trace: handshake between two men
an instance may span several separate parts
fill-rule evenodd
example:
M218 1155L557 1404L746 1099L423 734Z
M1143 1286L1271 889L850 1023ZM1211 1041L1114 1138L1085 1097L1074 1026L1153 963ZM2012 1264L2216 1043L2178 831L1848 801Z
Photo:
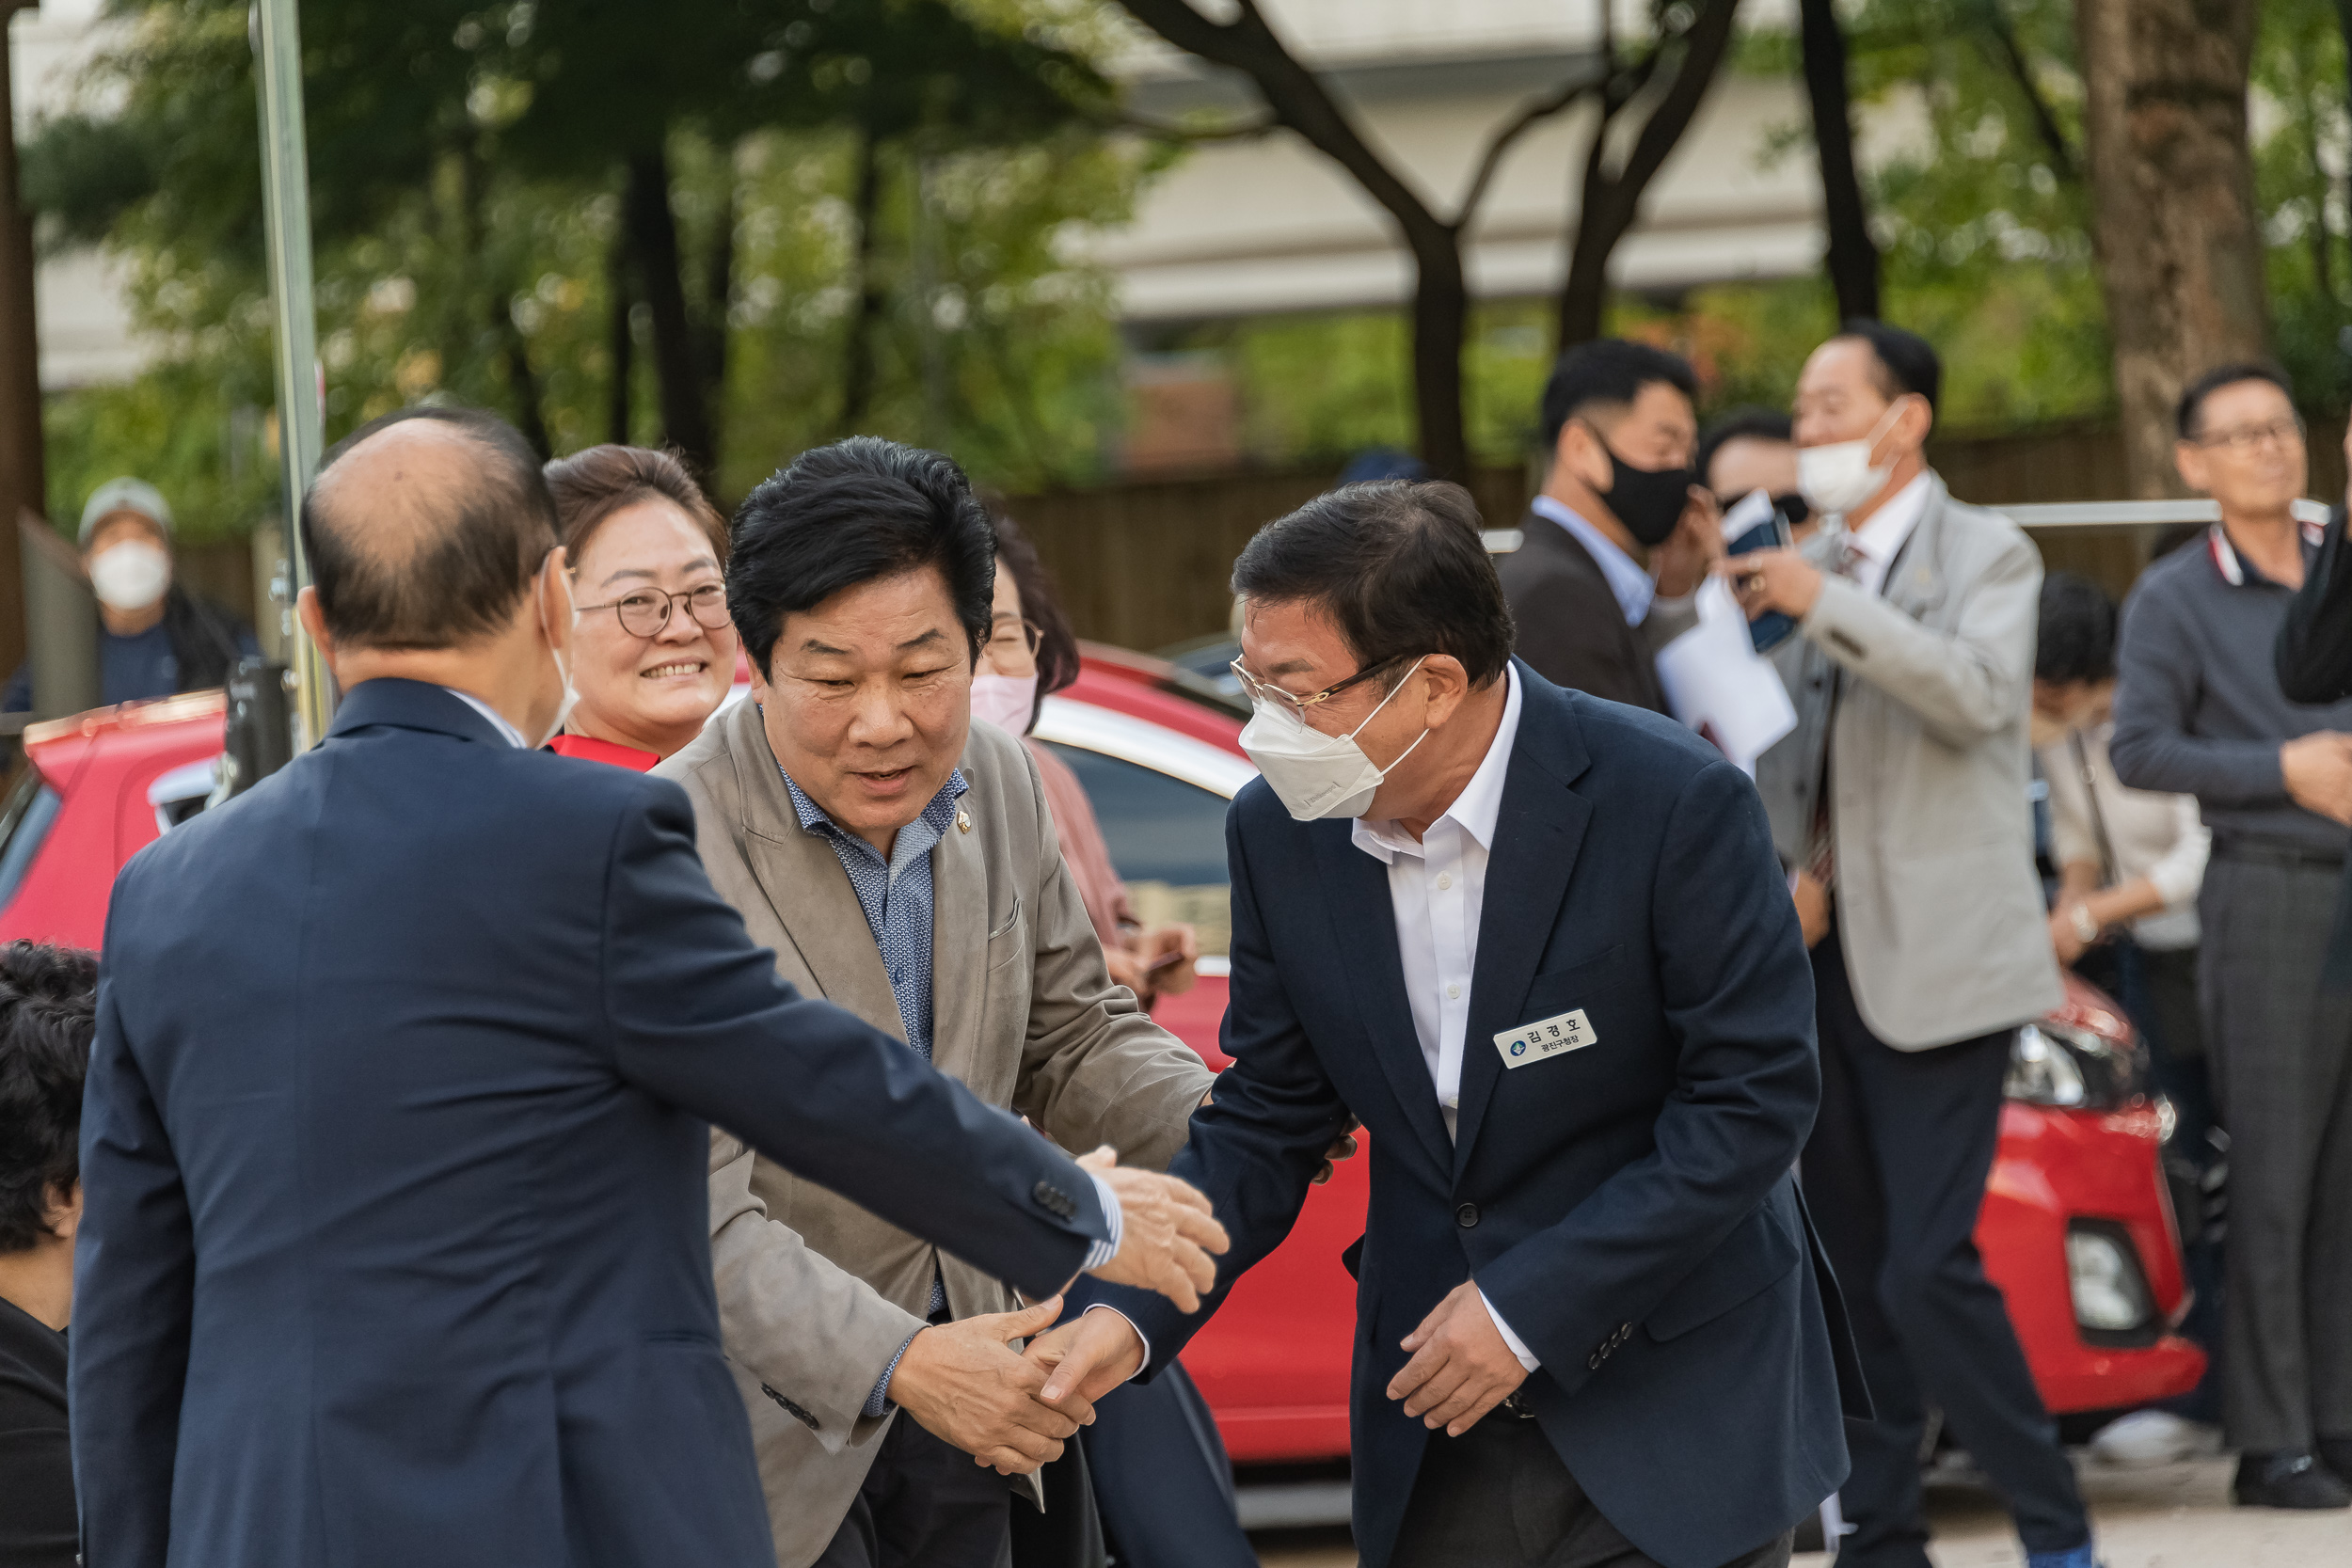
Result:
M1127 1356L1121 1367L1098 1369L1080 1388L1047 1390L1047 1378L1068 1351L1075 1321L1050 1338L1039 1338L1059 1318L1064 1297L1058 1294L1023 1309L929 1325L914 1334L888 1382L887 1397L930 1433L1006 1475L1026 1474L1061 1456L1066 1440L1093 1419L1093 1400L1139 1370L1141 1354ZM1120 1202L1120 1232L1116 1256L1091 1273L1104 1281L1155 1291L1187 1312L1197 1311L1216 1279L1214 1254L1224 1254L1230 1243L1205 1196L1177 1177L1117 1165L1117 1154L1106 1147L1079 1158L1077 1164L1107 1183ZM1029 1338L1025 1354L1012 1346Z

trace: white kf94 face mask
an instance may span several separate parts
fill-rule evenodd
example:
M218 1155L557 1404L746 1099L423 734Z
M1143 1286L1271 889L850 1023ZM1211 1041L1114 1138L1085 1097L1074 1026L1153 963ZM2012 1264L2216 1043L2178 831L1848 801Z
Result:
M1426 729L1386 768L1375 765L1355 739L1403 686L1402 679L1356 729L1343 736L1328 736L1308 727L1300 710L1279 700L1259 702L1240 738L1243 748L1295 820L1358 817L1370 804L1380 784L1428 735ZM1407 680L1424 660L1417 659L1406 676Z
M1800 449L1797 453L1800 493L1817 515L1842 514L1869 501L1883 489L1893 472L1894 463L1875 465L1869 460L1878 441L1892 425L1906 399L1898 398L1865 438Z
M148 608L163 597L170 582L170 558L164 549L143 541L128 540L112 545L92 559L87 571L94 594L109 608L126 611Z

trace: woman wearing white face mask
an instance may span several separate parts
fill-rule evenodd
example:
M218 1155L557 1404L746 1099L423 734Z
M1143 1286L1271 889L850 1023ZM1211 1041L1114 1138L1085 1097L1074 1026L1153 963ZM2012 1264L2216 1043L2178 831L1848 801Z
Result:
M174 581L170 550L173 519L169 505L154 487L133 478L119 478L93 492L85 507L79 531L81 558L100 610L99 666L101 702L106 705L149 700L222 686L236 660L260 654L253 633L227 609L188 593ZM0 701L0 711L29 711L34 704L30 663L17 670Z

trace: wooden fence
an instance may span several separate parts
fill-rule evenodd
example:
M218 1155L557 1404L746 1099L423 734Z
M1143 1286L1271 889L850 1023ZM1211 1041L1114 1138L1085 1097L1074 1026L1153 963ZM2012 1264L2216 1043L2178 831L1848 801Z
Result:
M1224 629L1230 614L1228 583L1232 562L1256 529L1329 487L1334 470L1316 467L1142 481L1010 497L1005 503L1039 546L1080 636L1148 650ZM2127 495L2122 442L2114 430L2088 427L1940 439L1931 444L1930 456L1957 497L1985 505L2122 499ZM2121 596L2145 563L2157 530L2116 529L2036 531L2047 567L2085 572ZM182 579L253 621L260 582L247 542L237 540L182 547ZM1534 477L1523 467L1490 467L1475 474L1471 488L1488 526L1512 527L1523 515ZM2312 495L2342 496L2345 472L2341 424L2311 433Z
M1081 636L1148 650L1225 627L1231 609L1227 584L1232 561L1254 531L1330 485L1332 470L1321 467L1146 481L1007 498L1007 506L1036 542ZM2127 493L2121 439L2112 429L2059 429L2015 435L1956 437L1931 443L1931 457L1957 496L1982 504L2122 499ZM2148 558L2153 530L2040 531L2036 537L2049 567L2085 572L2121 596ZM1471 486L1489 527L1514 526L1523 515L1534 479L1527 469L1496 467L1479 470ZM2314 495L2342 494L2344 471L2340 431L2312 433Z

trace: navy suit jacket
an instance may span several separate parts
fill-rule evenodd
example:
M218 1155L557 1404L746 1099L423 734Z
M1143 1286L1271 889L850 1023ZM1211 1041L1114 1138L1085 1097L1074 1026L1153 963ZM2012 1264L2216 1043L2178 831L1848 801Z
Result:
M1555 687L1519 662L1524 701L1488 863L1459 1094L1458 1138L1449 1141L1404 988L1386 866L1352 845L1348 821L1294 822L1262 780L1243 789L1227 818L1232 894L1232 990L1222 1043L1233 1059L1171 1168L1205 1190L1233 1238L1216 1293L1285 1238L1341 1118L1352 1111L1372 1133L1368 1227L1350 1259L1359 1282L1352 1400L1355 1533L1366 1568L1387 1563L1429 1434L1383 1391L1407 1358L1399 1343L1449 1291L1471 1276L1543 1364L1522 1388L1551 1444L1605 1518L1666 1568L1711 1568L1769 1542L1835 1491L1847 1473L1839 1384L1864 1411L1842 1312L1791 1177L1820 1095L1810 968L1759 799L1741 772L1671 720ZM1576 1009L1586 1014L1591 1044L1509 1069L1494 1037ZM1201 1323L1126 1290L1089 1286L1078 1293L1129 1312L1164 1366Z
M88 1568L317 1568L706 1564L773 1568L771 1541L743 1405L722 1356L707 1239L707 1120L721 1121L782 1164L1040 1296L1059 1288L1108 1227L1091 1181L1049 1144L843 1010L794 995L705 877L686 795L670 781L514 747L458 699L426 684L377 679L352 689L326 741L246 794L167 834L127 865L114 891L83 1124L84 1192L72 1347L72 1437Z

